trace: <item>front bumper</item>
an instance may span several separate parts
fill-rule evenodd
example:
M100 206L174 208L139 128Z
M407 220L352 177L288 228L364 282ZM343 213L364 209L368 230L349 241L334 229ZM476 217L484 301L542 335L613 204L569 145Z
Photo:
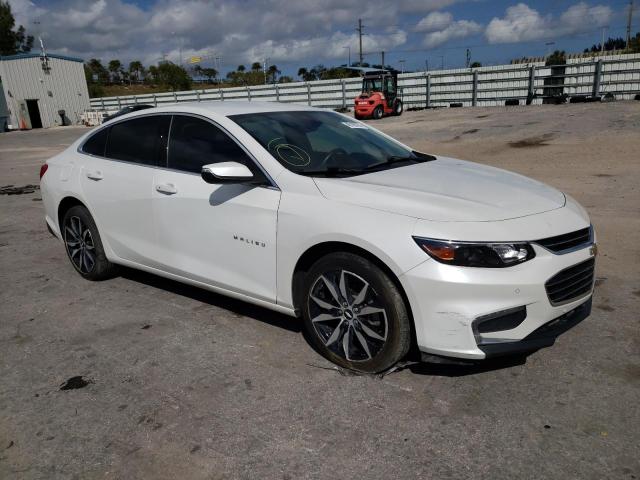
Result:
M399 277L410 301L415 324L418 347L423 352L436 355L470 359L481 359L536 350L553 344L558 335L588 316L591 308L592 285L587 293L561 305L552 306L545 289L545 282L562 270L594 257L590 246L560 256L537 245L533 245L537 256L530 261L512 267L495 269L450 266L429 259ZM478 332L478 320L499 316L506 312L516 312L526 310L525 315L512 322L506 330Z

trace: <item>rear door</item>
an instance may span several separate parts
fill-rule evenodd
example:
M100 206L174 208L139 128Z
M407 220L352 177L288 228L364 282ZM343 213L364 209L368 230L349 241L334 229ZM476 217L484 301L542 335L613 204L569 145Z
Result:
M156 266L158 256L153 221L152 196L154 170L163 161L170 120L170 115L149 115L119 122L100 131L84 144L81 149L85 153L81 173L81 184L86 199L99 227L101 236L106 240L116 255L123 259L149 266Z
M276 292L276 228L280 191L269 183L261 186L243 184L208 184L200 176L202 165L228 161L244 163L258 178L268 179L255 161L225 130L204 118L186 115L174 115L169 140L167 169L157 169L154 180L154 216L159 247L163 264L162 269L184 277L265 300L275 302Z

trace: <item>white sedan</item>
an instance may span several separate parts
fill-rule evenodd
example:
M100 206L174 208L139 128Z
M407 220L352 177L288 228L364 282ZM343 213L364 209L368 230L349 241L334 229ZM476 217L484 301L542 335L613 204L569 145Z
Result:
M553 344L556 337L589 314L594 281L595 237L586 211L570 197L537 181L492 167L418 152L369 126L335 112L288 104L226 101L178 104L120 116L83 136L63 152L48 160L39 172L48 228L63 242L72 265L85 279L100 280L113 276L121 264L211 290L303 319L310 340L318 351L338 365L362 372L379 372L389 368L409 354L474 359L531 351Z

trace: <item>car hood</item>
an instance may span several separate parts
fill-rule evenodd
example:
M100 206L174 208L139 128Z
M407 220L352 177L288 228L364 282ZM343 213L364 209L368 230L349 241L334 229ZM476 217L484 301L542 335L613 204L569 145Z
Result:
M538 181L500 169L461 160L437 156L437 160L346 178L314 178L321 193L328 199L432 221L456 221L460 222L495 221L521 217L561 208L567 202L563 193Z

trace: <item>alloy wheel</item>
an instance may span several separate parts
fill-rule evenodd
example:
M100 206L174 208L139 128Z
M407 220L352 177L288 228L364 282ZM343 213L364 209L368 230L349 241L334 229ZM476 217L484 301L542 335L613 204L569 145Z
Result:
M381 299L371 285L359 275L346 270L337 270L324 273L317 278L310 290L308 302L309 316L315 332L327 348L337 355L351 362L361 362L371 360L381 351L387 339L388 331L387 314Z
M93 238L88 226L77 216L70 216L65 224L64 233L64 240L70 258L77 270L84 274L88 274L94 269L96 262L96 253Z

